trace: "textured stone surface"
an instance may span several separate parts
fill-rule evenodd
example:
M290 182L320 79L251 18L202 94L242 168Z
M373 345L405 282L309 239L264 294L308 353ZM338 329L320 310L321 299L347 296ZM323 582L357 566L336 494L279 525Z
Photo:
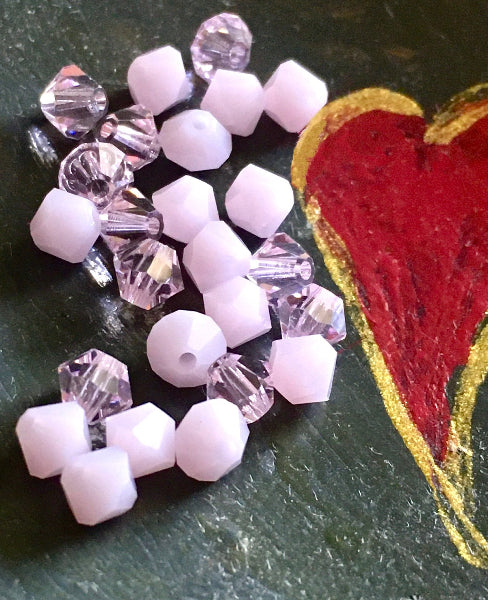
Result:
M176 433L176 458L177 464L188 476L201 481L216 481L240 464L249 433L245 420L237 406L223 399L219 398L196 404L190 409L178 427Z
M242 276L247 274L249 270L251 255L248 249L228 225L221 221L208 223L185 248L183 255L183 262L190 276L201 292L207 291L216 285L237 276Z
M107 447L115 446L121 448L127 452L131 471L134 477L139 477L172 467L175 463L175 423L173 419L152 403L146 403L121 413L106 418L106 433Z
M335 367L337 353L327 341L320 335L314 335L277 340L273 341L269 365L272 384L291 404L301 404L327 401L330 394Z
M226 339L228 347L234 348L271 330L271 324L267 298L265 291L250 281L241 277L235 277L216 286L203 294L205 309L206 314L213 318L220 327Z
M208 184L187 174L152 194L154 205L163 216L165 225L165 234L174 239L186 243L190 242L201 229L210 221L215 221L219 219L213 188Z
M291 210L294 204L294 195L290 184L286 179L250 163L239 173L227 192L225 199L225 206L230 219L237 225L261 238L266 238L274 234Z
M215 74L201 102L201 108L213 114L222 125L232 134L243 136L248 136L253 133L264 109L264 91L257 77L253 74L219 69Z
M75 402L66 402L34 407L26 410L17 422L16 432L29 473L33 476L40 478L45 478L60 474L67 463L75 456L91 451L91 445L87 422L84 410Z
M131 472L127 453L120 448L112 447L98 450L76 457L70 461L63 471L61 478L61 483L69 505L78 523L92 526L121 515L131 509L137 498L137 492Z
M194 109L182 112L164 122L159 135L159 140L163 151L168 159L192 172L219 168L229 158L232 148L231 134L223 127L211 113L202 110Z
M100 233L100 220L95 206L88 199L57 189L52 189L45 197L34 216L30 224L30 231L33 241L40 250L72 263L83 262Z
M157 115L187 98L191 92L191 87L186 75L180 51L170 46L165 46L140 55L134 60L129 67L127 78L129 87L133 100L149 109L153 114Z
M210 317L194 311L179 310L162 318L153 326L147 340L147 354L152 369L162 378L177 387L192 387L205 384L209 366L226 351L226 342L222 331Z
M265 112L288 132L299 132L305 127L313 116L326 104L328 97L328 91L325 82L293 60L289 60L280 64L264 87L265 97Z

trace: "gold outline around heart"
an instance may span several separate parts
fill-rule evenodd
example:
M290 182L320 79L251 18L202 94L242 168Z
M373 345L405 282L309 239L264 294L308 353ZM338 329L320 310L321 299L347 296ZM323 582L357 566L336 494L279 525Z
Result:
M473 484L473 456L471 442L471 424L478 389L488 373L488 324L482 328L470 350L469 357L459 380L451 416L447 454L442 466L437 464L425 440L413 422L388 369L368 322L362 311L357 289L352 276L352 262L344 243L323 217L316 199L312 195L305 203L306 175L310 162L322 141L348 121L370 110L382 110L409 116L424 116L421 107L408 97L380 88L367 88L326 105L312 120L302 134L295 149L291 175L307 218L312 225L316 242L332 277L343 293L353 322L361 338L361 343L382 396L388 414L427 480L433 492L439 514L453 542L464 559L475 567L488 568L488 542L472 520L474 509L472 498ZM427 143L446 144L488 113L488 84L482 84L469 89L455 97L435 116L424 137Z

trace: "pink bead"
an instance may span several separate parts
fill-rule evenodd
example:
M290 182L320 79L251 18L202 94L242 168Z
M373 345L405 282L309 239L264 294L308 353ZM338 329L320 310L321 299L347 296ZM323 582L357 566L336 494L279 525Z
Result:
M188 412L176 430L176 456L177 464L188 476L201 481L215 481L222 477L240 464L249 433L248 427L245 420L237 406L221 398L217 398L196 404Z

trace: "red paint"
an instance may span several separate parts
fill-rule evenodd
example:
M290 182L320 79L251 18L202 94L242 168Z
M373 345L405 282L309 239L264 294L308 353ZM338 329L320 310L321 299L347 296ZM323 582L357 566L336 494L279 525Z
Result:
M307 172L307 194L317 197L324 217L346 244L354 264L354 275L361 296L362 306L379 347L413 420L429 445L439 463L445 456L450 414L445 388L456 366L465 364L473 338L488 306L488 118L479 121L447 146L428 145L423 142L425 123L420 117L408 117L381 111L370 111L348 122L322 142Z

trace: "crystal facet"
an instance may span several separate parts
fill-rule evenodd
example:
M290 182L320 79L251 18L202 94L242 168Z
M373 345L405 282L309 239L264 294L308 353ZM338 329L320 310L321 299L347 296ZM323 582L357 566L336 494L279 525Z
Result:
M336 362L337 353L333 347L320 335L298 337L281 339L273 341L269 363L272 383L276 390L286 398L292 404L323 402L329 399Z
M158 134L153 115L150 111L141 105L135 105L110 114L97 126L96 136L99 141L111 143L122 151L134 170L138 169L154 161L158 156L160 149Z
M78 523L92 526L120 515L131 509L137 498L137 492L134 480L130 469L128 455L122 448L111 447L94 451L77 457L70 461L63 471L61 478L61 484L72 512Z
M175 466L175 421L164 412L152 403L146 403L109 417L106 420L107 446L118 446L127 452L132 473L135 478Z
M43 251L73 263L83 262L100 233L100 220L96 209L90 201L85 198L71 194L63 190L53 189L46 196L36 212L30 224L30 230L32 238L37 247Z
M84 409L89 423L93 423L110 415L123 411L132 405L132 399L127 366L110 355L95 349L91 349L74 359L65 362L58 366L58 371L62 401L66 402L75 401Z
M212 79L217 69L223 69L239 71L243 71L249 63L252 40L252 35L246 23L237 15L229 13L221 13L206 20L199 28L191 47L192 58L195 71L199 76L206 80Z
M154 325L147 339L147 354L152 370L163 379L177 387L191 387L206 384L207 370L212 363L226 352L226 341L222 332L216 323L208 316L192 311L179 310L163 317Z
M68 402L34 407L26 410L19 420L16 427L16 432L30 474L35 477L44 478L60 474L67 463L75 456L91 451L91 446L86 417L82 408L76 402Z
M163 215L165 226L165 235L182 242L189 243L206 224L211 221L218 221L219 219L213 188L207 183L188 175L186 175L152 194L155 208Z
M219 168L230 156L232 148L231 135L217 119L210 113L203 110L194 109L184 111L165 121L162 126L159 136L159 140L165 156L170 160L190 171L197 171L215 169Z
M241 170L227 192L225 200L225 205L229 217L235 224L261 238L267 238L275 232L294 206L294 196L292 188L287 179L253 164L249 164Z
M254 422L261 418L274 404L274 390L269 381L269 373L263 361L238 354L226 353L210 366L208 373L207 388L207 399L222 398L236 405L240 410L248 423Z
M232 134L243 136L248 136L253 133L264 109L264 91L259 81L254 74L218 69L209 86L201 102L201 108L212 113L225 128Z
M133 181L133 170L125 159L124 153L110 143L94 142L79 145L61 162L59 173L59 187L71 193L89 198L99 210L104 208L121 190L130 186Z
M122 247L114 256L114 262L120 294L123 299L141 308L148 310L165 302L168 298L184 289L179 261L174 249L155 240L145 239L141 241L134 241Z
M283 296L278 299L277 310L283 337L294 337L317 334L321 335L331 344L337 343L346 337L346 329L343 300L328 290L314 283L313 283L300 291L288 296Z
M193 405L187 413L177 429L176 434L176 460L179 467L189 476L201 481L215 481L222 477L240 464L249 434L249 430L245 420L238 408L233 404L222 398L217 398Z
M298 243L285 233L278 232L266 240L263 244L252 256L248 278L267 291L268 301L274 301L280 296L292 294L302 289L312 282L314 274L314 264L312 259Z
M41 94L40 99L41 110L49 121L66 137L74 139L79 139L94 127L97 122L106 112L108 101L104 89L75 65L69 65L62 68Z

